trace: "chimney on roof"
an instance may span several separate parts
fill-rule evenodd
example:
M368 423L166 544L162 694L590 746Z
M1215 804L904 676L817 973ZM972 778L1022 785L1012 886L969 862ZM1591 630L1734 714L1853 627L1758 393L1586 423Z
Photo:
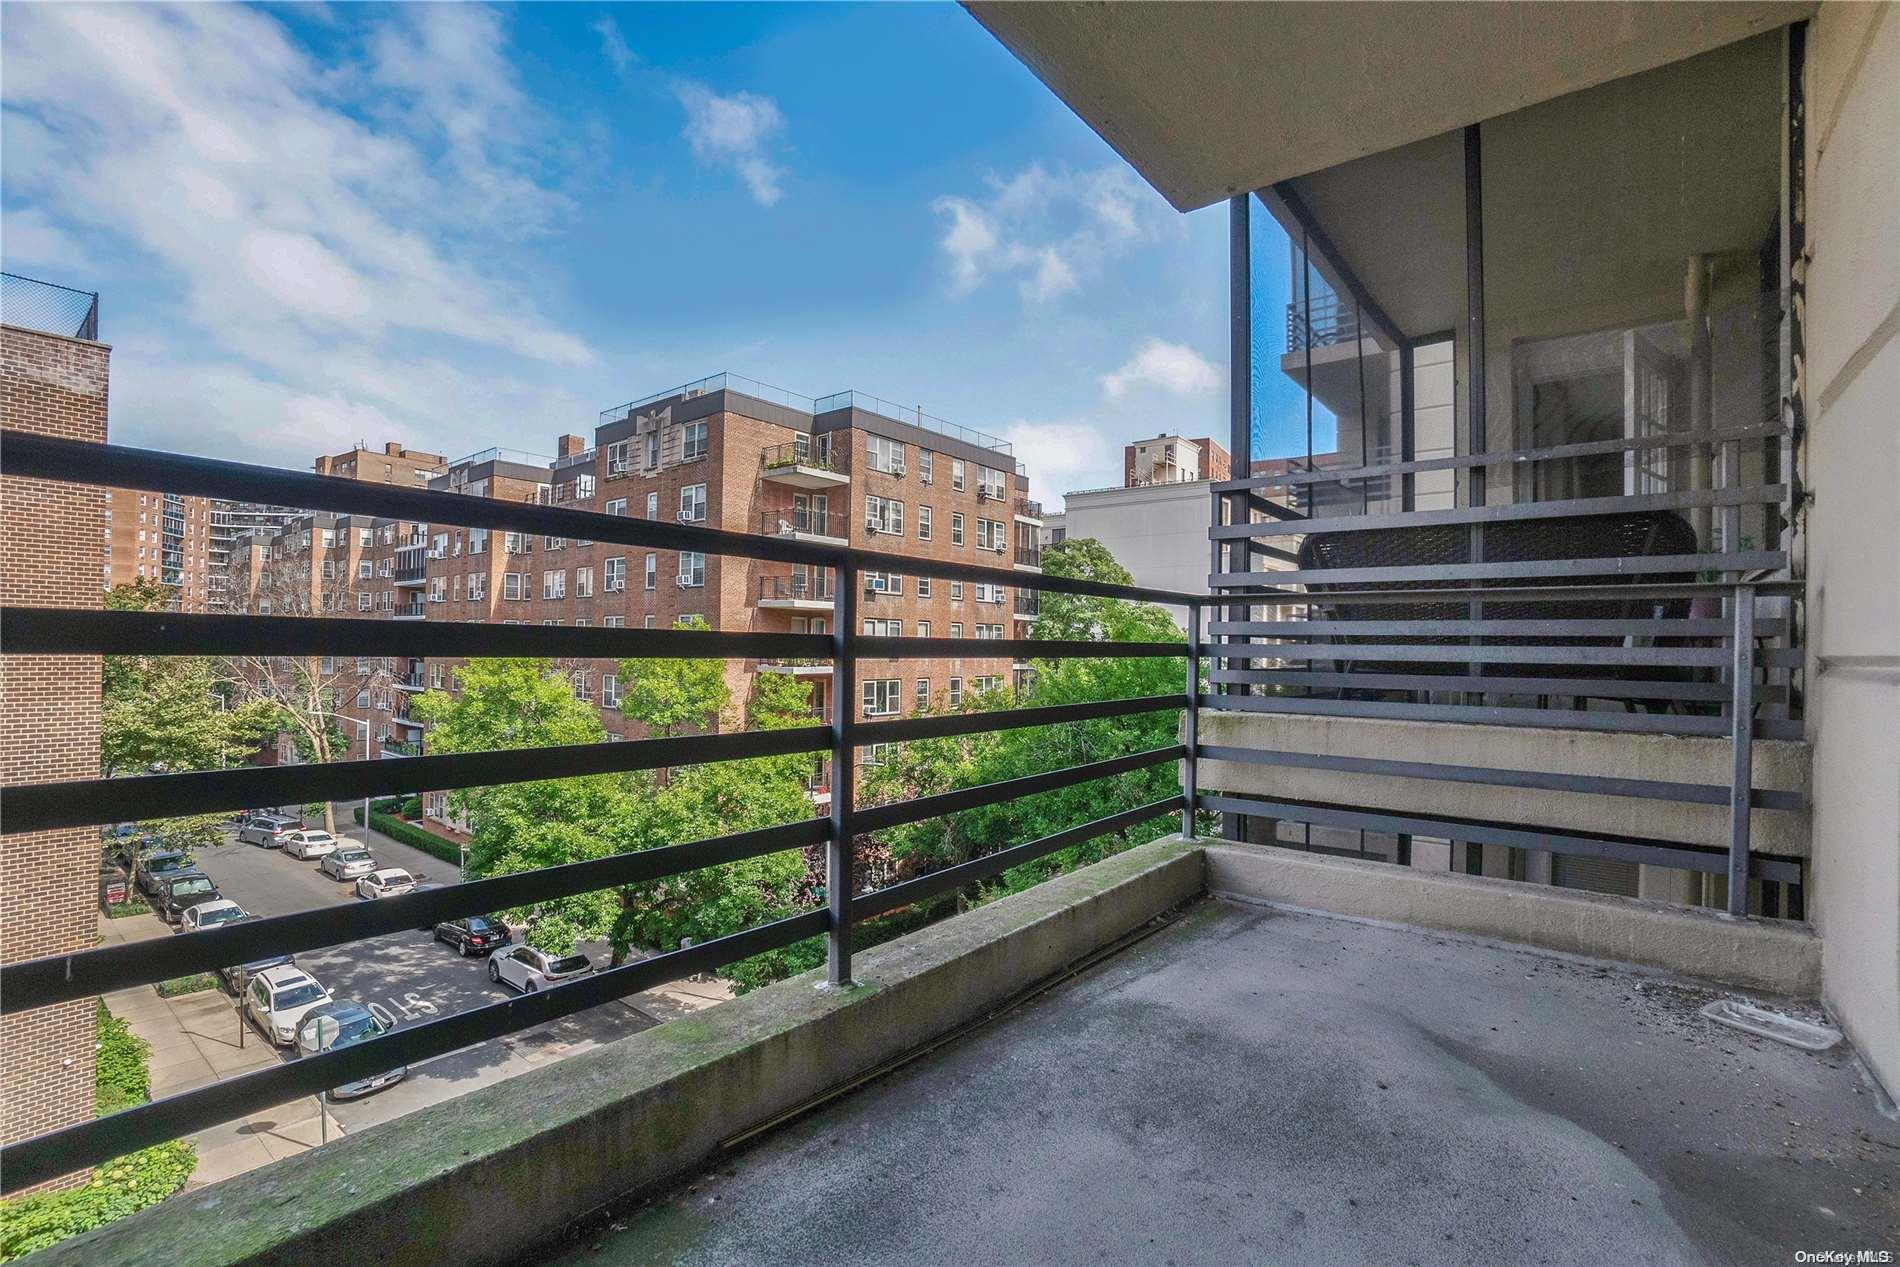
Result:
M569 434L559 437L557 444L557 457L565 458L583 452L587 443L578 435Z
M384 448L385 455L392 456L402 456L403 452L401 444L397 442L386 442Z

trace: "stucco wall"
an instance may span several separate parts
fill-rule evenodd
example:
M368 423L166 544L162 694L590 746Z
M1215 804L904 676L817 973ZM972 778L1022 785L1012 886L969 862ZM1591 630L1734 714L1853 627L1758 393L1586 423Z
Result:
M1815 920L1824 938L1824 991L1828 1002L1889 1090L1900 1090L1900 680L1895 667L1900 644L1900 32L1900 16L1891 5L1825 4L1809 28L1807 75L1807 360L1802 384L1810 423L1805 468L1815 498L1806 519L1810 671L1809 727L1813 743Z

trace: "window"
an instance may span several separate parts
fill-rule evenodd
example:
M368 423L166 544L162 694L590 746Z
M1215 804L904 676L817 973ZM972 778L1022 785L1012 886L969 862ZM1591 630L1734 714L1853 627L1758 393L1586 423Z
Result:
M566 597L567 583L567 572L563 570L547 570L542 573L542 596L544 600L562 599Z
M657 491L651 491L646 494L645 507L645 517L650 520L658 518L659 495Z
M950 598L954 601L962 601L964 597L964 582L957 580L951 581Z
M657 469L660 463L660 434L656 431L647 435L645 449L645 467L649 470Z
M689 423L684 427L682 446L682 460L689 461L705 457L708 450L708 428L706 423L702 421Z
M955 491L964 491L966 475L964 460L952 458L952 486Z
M469 538L468 549L470 554L478 554L485 553L487 549L488 529L472 528L469 532Z
M358 544L362 547L371 547L374 543L374 529L369 527L359 528L358 539Z
M863 632L866 637L902 637L902 625L900 620L874 619L866 619L863 623Z
M363 559L358 564L357 574L359 579L370 579L373 574L373 565L371 560Z
M621 628L625 627L625 617L621 615L612 615L603 617L602 623L604 628Z
M928 506L920 505L917 510L917 535L919 540L932 540L933 524L933 509Z
M603 592L610 593L625 591L625 574L626 562L624 558L609 558L603 561Z
M480 600L485 598L485 586L486 578L485 574L477 572L468 574L467 592L469 600Z
M618 709L620 700L618 674L603 674L601 686L601 702L604 708Z
M591 598L593 595L594 569L590 566L575 569L575 593L577 598Z
M901 710L901 679L869 679L862 684L863 710L866 716L886 716L895 715Z
M929 621L919 621L917 624L917 632L916 636L920 638L930 638L931 626Z
M959 677L951 677L948 681L948 704L953 710L962 706L963 680Z
M509 532L504 535L504 552L510 554L532 552L532 535L515 532Z
M508 572L503 574L503 584L502 599L509 601L520 601L527 597L529 590L529 574L525 573Z
M960 512L953 512L951 522L951 541L954 546L960 547L965 544L964 535L964 515Z
M977 582L974 587L974 599L979 602L1000 603L1004 601L1004 590L1002 586L984 582Z
M866 572L865 576L866 590L871 593L901 595L903 592L903 577L899 574L890 574L875 572Z
M370 693L367 688L359 688L357 693L355 706L359 709L364 709L368 707L370 702Z
M927 679L917 679L915 683L915 709L921 713L929 707L929 683Z
M609 477L628 473L632 467L632 439L615 441L607 446L607 473ZM620 513L624 513L624 498L621 503L622 509Z
M862 746L862 764L867 767L877 766L885 763L894 758L898 745L893 743L876 743Z
M322 565L322 575L325 580L335 579L336 573L336 564L334 560L324 559Z
M698 483L682 487L679 491L679 509L678 518L680 522L701 522L707 518L707 487L705 483Z
M590 671L582 669L574 672L571 679L574 697L580 702L592 702L592 675Z
M644 557L644 590L651 591L656 588L657 570L657 555L649 553Z
M963 626L961 622L952 622L950 625L950 637L954 639L961 639L963 636Z
M545 536L543 544L545 550L552 551L564 549L567 543L567 538L555 536Z
M934 454L926 449L920 449L918 457L920 482L924 484L932 484L934 477Z
M705 582L705 557L703 553L694 551L681 551L679 557L678 583L682 588L701 587Z
M357 611L367 611L371 610L372 600L372 593L365 591L357 594L358 602Z
M905 474L905 447L902 442L875 435L867 435L866 439L868 464L871 470L900 476Z
M618 498L607 501L604 508L604 512L609 515L625 517L627 513L628 500L624 498Z
M976 624L975 629L975 638L982 640L1001 640L1003 636L1003 626L999 623L994 624Z
M932 578L928 577L919 577L917 580L917 592L919 597L927 598L931 596L932 590Z
M651 629L655 627L656 619L653 613L647 613L643 618L643 628L647 629Z
M331 528L325 528L320 531L320 540L322 547L333 548L337 545L337 535L335 530Z
M446 601L447 595L447 578L439 576L428 579L428 601L432 603L441 603Z
M980 498L997 501L1003 500L1004 474L1000 470L979 466L978 494Z
M866 531L902 536L904 532L904 504L900 501L874 496L866 496Z

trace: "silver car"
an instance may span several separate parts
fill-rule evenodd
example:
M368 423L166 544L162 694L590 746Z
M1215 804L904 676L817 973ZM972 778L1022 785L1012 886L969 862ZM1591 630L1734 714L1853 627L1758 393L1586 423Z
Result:
M347 882L375 872L378 868L378 864L366 848L345 843L321 859L318 870L336 880Z
M590 959L580 954L558 956L527 946L513 946L498 950L489 957L488 973L492 981L508 985L524 993L534 992L570 981L593 971Z
M390 1031L387 1026L359 1002L352 1000L337 1000L314 1007L304 1014L297 1031L297 1050L300 1057L349 1046L377 1037ZM406 1066L399 1065L389 1070L338 1086L327 1093L330 1099L346 1099L365 1095L402 1080L407 1074Z

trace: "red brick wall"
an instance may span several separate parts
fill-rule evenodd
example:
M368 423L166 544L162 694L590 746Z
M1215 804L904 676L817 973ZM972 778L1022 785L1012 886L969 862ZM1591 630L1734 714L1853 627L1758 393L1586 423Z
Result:
M106 532L105 500L101 489L0 475L0 603L78 608L101 607L100 552ZM0 784L96 777L99 772L100 662L97 657L0 655ZM0 869L0 960L11 962L92 947L97 937L97 871L101 843L95 827L7 835L7 865ZM11 1142L93 1116L95 1003L88 999L0 1018L0 1139ZM0 326L0 409L6 428L97 442L105 441L109 350L105 345ZM84 1180L83 1173L48 1186L66 1186Z

